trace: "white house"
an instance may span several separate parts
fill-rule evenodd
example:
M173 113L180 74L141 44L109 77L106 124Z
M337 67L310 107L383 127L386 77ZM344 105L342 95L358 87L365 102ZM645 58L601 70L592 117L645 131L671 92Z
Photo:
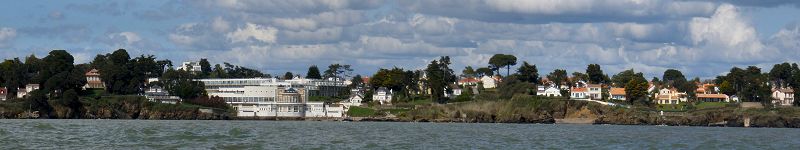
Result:
M609 92L610 97L611 95L610 99L617 100L624 100L628 99L626 97L625 89L623 88L611 88Z
M678 90L674 88L664 88L658 91L660 92L656 94L656 98L655 100L657 104L678 104L682 102L687 102L686 93L676 91Z
M184 62L176 69L181 70L192 72L198 72L202 71L202 69L200 65L200 62L191 61L189 62Z
M589 99L589 96L587 88L583 87L575 87L570 90L570 99Z
M789 106L793 104L794 100L794 93L793 89L789 88L779 88L777 89L773 89L772 91L773 104L784 106Z
M351 93L350 97L346 100L340 103L346 107L355 106L361 106L362 104L363 99L363 95L360 93Z
M29 93L40 88L40 85L38 84L28 84L24 87L26 88L19 88L17 92L17 98L22 98L26 96Z
M0 87L0 100L4 101L7 100L7 96L8 92L7 94L7 89L4 87Z
M496 88L496 84L497 82L495 78L488 76L484 76L480 79L483 85L483 88L489 89L492 88Z
M543 87L545 86L540 86L538 87L537 88L537 95L541 96L556 97L560 97L561 95L560 89L553 86Z
M380 102L381 105L387 104L391 104L392 99L393 91L384 87L379 87L373 94L373 101L377 101Z
M601 100L602 98L602 85L600 84L587 84L587 94L588 94L590 99L595 100Z
M169 94L169 92L159 86L152 86L146 90L144 94L145 98L152 102L156 102L172 104L176 104L182 100L177 96L173 96Z

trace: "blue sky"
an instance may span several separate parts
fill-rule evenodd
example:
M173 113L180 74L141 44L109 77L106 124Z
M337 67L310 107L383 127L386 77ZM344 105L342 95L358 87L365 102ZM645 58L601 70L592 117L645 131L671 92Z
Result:
M660 76L665 69L680 69L689 77L709 78L724 73L733 66L756 65L768 69L773 64L783 62L797 62L800 55L800 1L780 0L577 0L398 0L191 0L151 1L111 0L106 1L41 1L7 2L0 7L0 58L20 57L32 54L43 56L52 49L66 49L74 55L78 63L88 62L96 55L123 48L135 55L150 54L177 62L207 58L214 63L229 62L261 70L271 74L282 74L287 71L304 74L309 65L327 66L332 63L352 64L357 74L371 74L379 68L398 67L409 69L421 69L430 61L442 55L452 56L456 72L467 66L484 67L492 55L498 53L515 54L520 62L527 61L537 65L541 74L549 73L554 69L565 69L569 72L584 71L587 64L598 63L608 75L632 68L649 76Z

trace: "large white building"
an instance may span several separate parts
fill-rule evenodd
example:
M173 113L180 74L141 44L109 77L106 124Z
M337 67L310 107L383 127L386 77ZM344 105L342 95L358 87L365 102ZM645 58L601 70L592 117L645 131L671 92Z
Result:
M184 62L176 69L178 70L182 70L192 72L198 72L202 71L202 69L200 63L200 62L195 61L192 61L188 62Z
M237 112L237 116L244 117L342 117L342 106L330 106L320 102L308 102L309 90L315 88L317 82L310 80L306 81L290 80L279 80L275 78L254 78L250 79L204 79L198 80L205 84L208 95L220 97L234 108Z

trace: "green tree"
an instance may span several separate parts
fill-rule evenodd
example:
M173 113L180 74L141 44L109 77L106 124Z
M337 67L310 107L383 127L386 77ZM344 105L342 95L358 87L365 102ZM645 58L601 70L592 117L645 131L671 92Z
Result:
M618 87L625 87L628 82L637 76L633 69L629 69L621 72L613 76L611 79L613 86Z
M332 65L329 65L327 70L325 71L324 72L324 77L329 78L329 77L333 77L342 78L349 77L350 72L354 71L353 70L350 65L334 64L330 64Z
M532 83L536 84L540 84L540 81L538 71L536 65L532 65L527 62L523 62L523 64L517 69L517 73L518 79L524 82Z
M204 58L202 60L201 58L199 64L201 68L201 78L206 78L211 75L212 70L211 66L208 60Z
M775 64L769 73L770 81L774 83L778 86L780 87L784 87L788 86L791 81L793 69L791 64L785 62L781 64Z
M481 68L478 68L476 71L477 75L480 76L492 76L494 75L494 71L491 68L485 67Z
M351 83L350 87L352 88L363 87L364 85L363 77L360 75L356 75L351 79Z
M574 72L572 73L572 77L573 77L575 81L573 82L582 81L588 81L589 78L588 75L580 72Z
M461 77L466 78L472 78L477 76L477 72L470 66L466 66L464 70L462 70L462 72Z
M564 84L562 83L568 82L568 78L567 71L562 69L555 69L554 71L547 75L547 78L552 81L553 81L556 86L559 87L562 85Z
M283 79L289 80L293 78L294 78L294 76L292 72L287 72L283 75Z
M310 66L307 72L306 77L306 78L311 79L322 79L322 77L318 68L316 65L311 65L313 66Z
M644 77L643 73L635 73L628 78L626 84L624 84L626 95L630 104L636 104L649 105L649 101L647 99L648 95L649 95L647 90L649 85L647 81ZM621 74L628 74L624 72L632 73L634 71L632 70L627 70L620 73ZM619 79L620 82L624 81L624 79Z
M225 70L225 69L222 68L220 64L216 64L214 67L213 71L210 73L209 77L212 78L227 78L227 74Z
M510 67L517 64L517 59L516 57L512 55L500 54L495 54L494 56L490 58L489 63L493 70L497 70L498 72L497 74L501 74L499 72L499 67L500 68L506 67L507 69L507 76L510 75Z
M425 70L427 77L427 84L431 91L431 98L436 101L440 103L447 103L448 98L444 97L445 92L450 92L448 91L452 89L447 88L449 82L450 83L455 82L456 78L453 72L449 67L450 63L450 59L449 56L442 56L439 60L435 60L430 63Z
M728 95L736 95L736 91L733 87L729 81L724 81L720 84L719 85L719 89L721 93Z
M600 65L596 64L589 64L586 70L586 74L588 75L588 82L591 84L598 84L603 83L606 81L604 75Z

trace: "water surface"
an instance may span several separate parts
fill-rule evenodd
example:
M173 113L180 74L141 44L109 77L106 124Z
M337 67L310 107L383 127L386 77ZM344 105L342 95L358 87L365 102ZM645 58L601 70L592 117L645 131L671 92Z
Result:
M800 149L800 129L770 128L675 127L643 126L591 125L521 124L474 124L450 123L338 122L289 121L202 121L186 120L182 121L150 120L0 120L0 149L199 149L387 149L574 149L777 149Z

